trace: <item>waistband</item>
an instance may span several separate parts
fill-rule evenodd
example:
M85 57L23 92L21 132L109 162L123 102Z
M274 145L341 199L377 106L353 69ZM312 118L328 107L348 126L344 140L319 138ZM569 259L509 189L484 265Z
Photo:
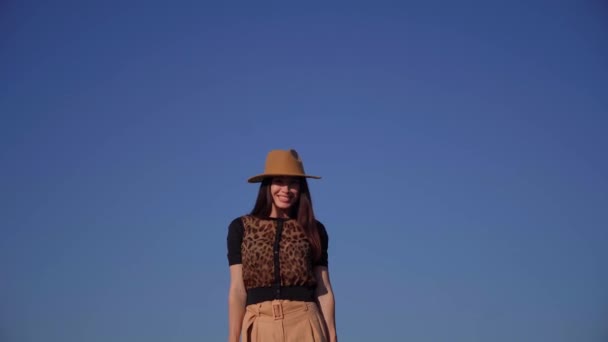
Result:
M264 317L271 318L275 320L281 320L293 313L298 312L311 310L316 303L311 302L295 301L287 300L274 300L257 303L247 306L245 309L257 317Z
M279 300L286 300L308 302L315 302L315 291L313 287L297 286L293 286L291 287L282 287L278 288L274 287L263 287L247 289L247 296L246 305L250 305L268 301Z

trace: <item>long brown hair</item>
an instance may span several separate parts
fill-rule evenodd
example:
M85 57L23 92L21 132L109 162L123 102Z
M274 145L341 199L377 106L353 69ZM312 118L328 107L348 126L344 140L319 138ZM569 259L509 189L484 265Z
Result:
M311 246L311 250L314 262L321 258L321 243L316 219L314 213L310 191L306 179L300 176L300 186L299 195L297 200L292 207L289 214L290 218L294 218L304 230ZM267 176L261 183L254 207L250 214L259 217L269 217L272 211L273 200L270 192L271 178Z

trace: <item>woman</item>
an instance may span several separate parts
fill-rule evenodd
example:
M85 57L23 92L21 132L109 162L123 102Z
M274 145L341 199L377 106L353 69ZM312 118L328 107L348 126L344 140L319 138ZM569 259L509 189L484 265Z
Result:
M323 224L315 219L311 198L306 178L321 178L306 174L301 160L295 150L273 150L267 155L264 173L247 179L249 183L261 183L255 205L251 213L235 219L229 224L227 242L230 271L229 307L229 342L238 342L241 334L244 342L306 341L323 342L337 342L335 322L335 302L328 270L328 236Z

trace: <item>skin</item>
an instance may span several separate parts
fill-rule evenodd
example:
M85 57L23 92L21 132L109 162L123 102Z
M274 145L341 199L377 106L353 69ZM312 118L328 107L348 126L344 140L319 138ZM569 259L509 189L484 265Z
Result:
M289 177L278 177L273 179L270 188L271 195L273 199L273 205L270 217L281 218L289 218L289 209L298 199L300 188L300 183L297 178Z
M319 305L325 324L326 330L328 334L328 340L331 342L337 342L337 337L335 319L335 300L333 291L330 280L329 272L326 266L317 266L314 270L315 276L317 280L317 287L315 293L317 304Z
M246 290L244 284L242 273L242 265L240 264L230 266L230 280L228 304L229 318L229 327L228 342L239 342L239 338L241 333L242 322L245 314L246 298Z
M242 264L230 266L229 309L229 342L239 342L242 322L245 313L246 291L243 280L242 271ZM337 338L335 320L335 301L333 292L327 267L321 266L316 266L314 272L318 283L315 293L317 303L323 316L329 342L337 342ZM288 213L291 206L296 203L299 195L300 185L298 178L288 177L278 177L273 179L270 190L273 202L271 217L282 218L289 218Z

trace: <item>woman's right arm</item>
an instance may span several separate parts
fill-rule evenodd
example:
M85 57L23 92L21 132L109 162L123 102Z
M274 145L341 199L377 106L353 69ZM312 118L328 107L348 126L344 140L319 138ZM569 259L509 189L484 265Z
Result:
M228 300L229 324L229 335L228 342L239 342L244 314L245 314L246 292L244 285L242 273L242 264L235 264L230 267L230 283Z

